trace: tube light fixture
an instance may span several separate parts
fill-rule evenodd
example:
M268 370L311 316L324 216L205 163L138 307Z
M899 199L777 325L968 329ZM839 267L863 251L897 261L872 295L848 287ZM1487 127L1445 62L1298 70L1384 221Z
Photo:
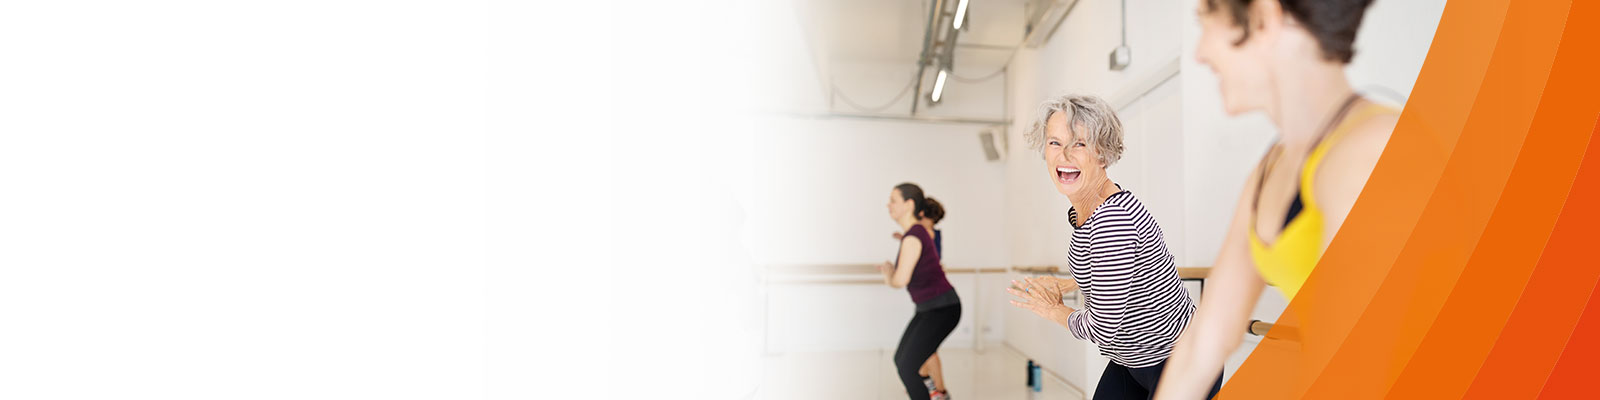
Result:
M969 0L960 0L958 4L953 23L953 28L957 30L962 28Z

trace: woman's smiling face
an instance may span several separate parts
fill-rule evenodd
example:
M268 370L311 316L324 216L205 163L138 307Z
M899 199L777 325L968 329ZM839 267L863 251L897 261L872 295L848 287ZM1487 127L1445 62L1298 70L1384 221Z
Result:
M1048 118L1045 129L1045 159L1049 174L1059 192L1066 196L1073 197L1086 195L1088 191L1099 190L1100 186L1092 183L1105 181L1105 166L1100 160L1100 153L1080 135L1075 134L1074 129L1069 129L1069 116L1064 112L1055 112Z

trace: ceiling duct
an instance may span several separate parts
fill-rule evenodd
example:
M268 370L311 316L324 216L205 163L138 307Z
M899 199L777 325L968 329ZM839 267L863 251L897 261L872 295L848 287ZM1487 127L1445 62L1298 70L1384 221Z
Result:
M931 104L937 104L942 97L933 95L935 91L943 92L942 82L935 82L936 87L928 92L923 92L923 83L931 66L936 77L942 72L948 77L953 65L953 56L960 31L956 26L957 17L967 18L966 11L962 8L970 0L929 0L931 4L921 53L917 65L917 79L915 85L916 95L911 104L911 115L916 116L921 101L927 101Z
M1024 13L1027 18L1025 28L1025 38L1024 43L1030 48L1036 48L1045 45L1078 2L1078 0L1028 0L1024 6Z

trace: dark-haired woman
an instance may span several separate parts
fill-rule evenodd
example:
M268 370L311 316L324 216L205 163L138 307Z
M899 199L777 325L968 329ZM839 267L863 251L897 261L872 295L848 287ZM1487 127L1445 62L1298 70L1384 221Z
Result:
M1346 218L1380 156L1397 121L1399 111L1366 100L1354 92L1345 77L1345 67L1353 56L1352 44L1370 0L1199 0L1198 11L1202 32L1194 57L1217 75L1225 110L1232 115L1255 111L1264 112L1277 128L1276 142L1249 177L1236 206L1224 242L1211 271L1198 312L1176 346L1161 380L1157 396L1162 399L1201 399L1228 356L1238 347L1263 286L1270 283L1292 300L1310 275L1321 255Z
M892 262L885 262L879 266L887 285L896 288L906 288L916 306L916 311L903 334L893 359L898 375L911 399L930 399L932 395L948 398L944 392L929 393L918 372L921 367L955 328L961 315L961 305L955 291L946 278L930 230L918 223L920 215L925 215L929 210L928 200L918 185L906 183L897 186L890 192L888 207L889 216L906 232L901 239L897 258Z
M925 197L925 207L919 214L918 224L932 233L934 247L941 259L944 254L942 250L942 231L934 227L946 215L942 204L931 197ZM942 374L942 361L936 351L918 371L925 386L935 399L948 398L948 392ZM892 234L895 240L903 240L904 234L898 231Z

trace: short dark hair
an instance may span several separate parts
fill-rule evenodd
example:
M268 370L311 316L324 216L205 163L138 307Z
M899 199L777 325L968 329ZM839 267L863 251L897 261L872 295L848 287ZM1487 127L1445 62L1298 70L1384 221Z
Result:
M1324 59L1348 64L1354 56L1353 43L1366 10L1371 4L1373 0L1277 0L1284 11L1303 24L1317 41ZM1248 8L1254 0L1205 0L1209 11L1224 11L1228 13L1234 24L1245 28L1242 36L1234 44L1242 44L1250 37Z

